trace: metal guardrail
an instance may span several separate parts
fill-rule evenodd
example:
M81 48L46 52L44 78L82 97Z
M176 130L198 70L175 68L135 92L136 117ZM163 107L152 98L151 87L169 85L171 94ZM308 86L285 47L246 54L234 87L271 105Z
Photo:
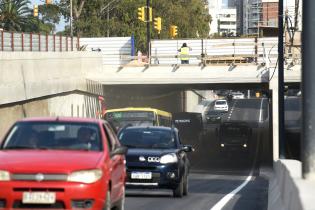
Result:
M61 52L64 51L78 51L80 48L80 39L77 37L70 37L58 35L52 35L36 33L24 33L10 32L0 31L0 51L39 51Z

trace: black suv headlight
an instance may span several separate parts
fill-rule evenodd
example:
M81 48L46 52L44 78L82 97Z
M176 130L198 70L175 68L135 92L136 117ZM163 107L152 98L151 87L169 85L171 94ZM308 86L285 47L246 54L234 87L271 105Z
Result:
M163 155L160 159L160 163L165 164L171 163L175 163L178 162L178 159L176 154L175 153L171 153L169 154Z

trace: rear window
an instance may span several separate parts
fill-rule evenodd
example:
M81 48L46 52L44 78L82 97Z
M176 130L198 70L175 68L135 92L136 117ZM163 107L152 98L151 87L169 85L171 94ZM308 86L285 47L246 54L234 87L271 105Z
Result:
M42 149L65 150L84 150L101 151L103 147L100 137L100 132L99 128L97 124L89 123L56 122L22 122L14 125L6 138L3 142L1 149Z
M225 101L216 101L215 104L218 105L226 105L228 103Z

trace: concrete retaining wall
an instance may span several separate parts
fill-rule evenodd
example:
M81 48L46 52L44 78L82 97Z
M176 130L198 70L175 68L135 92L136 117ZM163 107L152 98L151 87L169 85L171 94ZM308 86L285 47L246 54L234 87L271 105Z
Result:
M65 92L76 90L88 91L88 87L87 74L97 71L102 68L102 58L100 53L86 52L36 52L0 52L0 105L22 101ZM103 90L100 86L99 91Z
M280 160L274 163L274 173L269 183L268 210L315 210L315 206L313 203L315 196L315 181L302 179L302 165L300 161L292 160Z
M2 137L7 130L15 121L25 117L44 116L67 116L90 117L97 117L96 113L100 111L100 105L98 99L98 95L103 95L103 89L101 84L88 79L88 75L102 70L102 58L100 53L92 52L0 52L0 115L2 120L0 124L0 137Z

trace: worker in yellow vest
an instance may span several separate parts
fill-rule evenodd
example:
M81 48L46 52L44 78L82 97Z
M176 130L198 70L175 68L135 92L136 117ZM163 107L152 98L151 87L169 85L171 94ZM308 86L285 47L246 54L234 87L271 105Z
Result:
M189 51L193 50L192 49L191 47L188 47L186 43L183 43L182 47L178 50L179 54L180 54L181 64L189 64Z

